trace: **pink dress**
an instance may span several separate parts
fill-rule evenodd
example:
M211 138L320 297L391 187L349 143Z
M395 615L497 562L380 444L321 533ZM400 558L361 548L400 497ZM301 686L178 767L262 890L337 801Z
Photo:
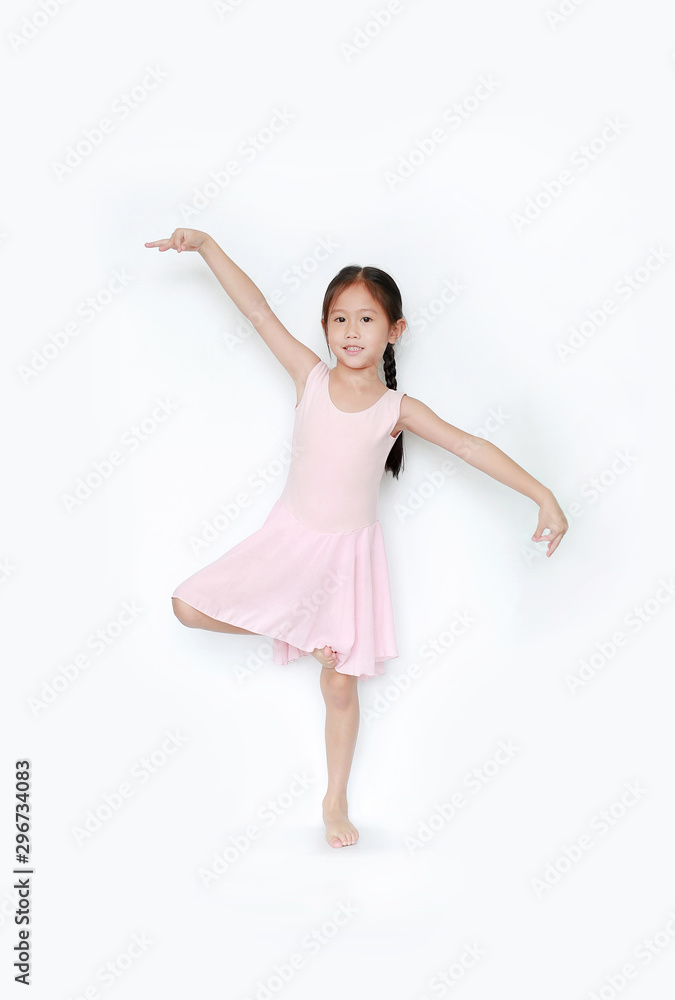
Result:
M343 412L333 404L328 389L329 366L320 360L308 375L301 400L295 408L291 461L284 490L272 507L262 527L178 585L173 595L209 616L273 639L273 663L285 664L328 644L336 653L336 671L366 679L384 673L384 661L398 657L386 554L381 524L377 518L378 493L387 456L396 439L391 433L399 419L402 392L390 389L371 406L358 412Z

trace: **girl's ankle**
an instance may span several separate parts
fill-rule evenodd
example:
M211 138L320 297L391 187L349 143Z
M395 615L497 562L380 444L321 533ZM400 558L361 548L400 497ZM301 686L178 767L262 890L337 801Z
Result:
M325 808L347 808L347 798L345 793L337 793L327 792L323 799L322 804Z

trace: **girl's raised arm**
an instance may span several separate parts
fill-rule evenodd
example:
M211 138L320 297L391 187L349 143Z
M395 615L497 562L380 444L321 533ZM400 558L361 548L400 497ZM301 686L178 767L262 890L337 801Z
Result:
M146 247L157 247L162 251L174 248L177 252L186 251L199 252L211 269L225 291L237 307L247 318L276 357L298 385L303 384L307 374L320 360L319 356L291 334L273 312L260 289L225 253L212 237L201 231L186 229L176 229L170 238L146 243Z
M451 425L421 401L405 394L401 401L399 428L410 431L456 455L467 463L498 481L533 500L539 507L538 523L531 540L536 542L543 541L547 543L547 556L552 556L569 527L566 517L551 490L538 481L492 442Z

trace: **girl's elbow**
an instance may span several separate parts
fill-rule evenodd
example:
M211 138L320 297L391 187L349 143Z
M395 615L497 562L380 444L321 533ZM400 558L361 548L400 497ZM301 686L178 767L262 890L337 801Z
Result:
M460 440L456 442L450 450L458 457L468 462L487 442L483 439L477 436L469 434L464 434Z

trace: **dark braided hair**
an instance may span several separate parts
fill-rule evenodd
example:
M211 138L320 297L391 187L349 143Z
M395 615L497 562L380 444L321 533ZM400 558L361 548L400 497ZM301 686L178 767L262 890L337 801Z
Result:
M333 300L345 289L355 284L363 284L382 307L391 327L403 317L401 296L398 286L389 274L377 268L369 266L347 265L338 272L328 285L323 301L321 321L328 346L327 320ZM404 468L403 431L397 437L386 459L385 470L391 472L396 479ZM387 343L382 359L385 379L388 388L397 390L396 365L394 344Z

